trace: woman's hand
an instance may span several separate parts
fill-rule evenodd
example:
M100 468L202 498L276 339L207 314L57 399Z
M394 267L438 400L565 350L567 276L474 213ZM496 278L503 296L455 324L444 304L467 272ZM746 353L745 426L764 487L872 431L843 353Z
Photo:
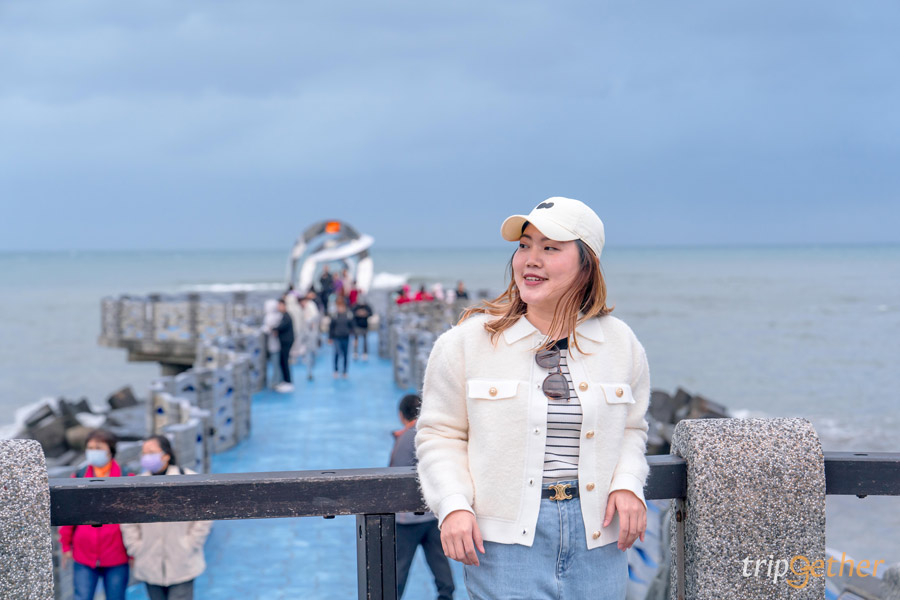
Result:
M483 554L485 553L482 537L474 515L466 510L457 510L450 513L444 520L441 527L441 539L443 550L446 556L467 565L479 566L476 548Z
M69 561L73 562L73 552L74 551L70 550L63 553L61 557L61 567L66 568Z
M617 510L619 514L619 530L618 548L624 551L631 547L637 539L644 541L647 522L646 515L646 509L643 503L633 492L626 490L615 490L609 494L607 503L606 514L603 524L604 528L608 526L612 520Z

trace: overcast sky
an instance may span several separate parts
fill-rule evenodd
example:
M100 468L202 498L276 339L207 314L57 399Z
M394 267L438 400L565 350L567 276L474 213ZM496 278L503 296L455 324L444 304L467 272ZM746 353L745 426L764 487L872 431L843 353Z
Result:
M893 0L630 2L403 2L0 0L0 250L159 248L285 248L311 221L342 217L386 246L488 246L499 242L499 224L507 214L528 211L545 197L564 194L590 203L606 222L608 244L624 245L900 242L900 4Z

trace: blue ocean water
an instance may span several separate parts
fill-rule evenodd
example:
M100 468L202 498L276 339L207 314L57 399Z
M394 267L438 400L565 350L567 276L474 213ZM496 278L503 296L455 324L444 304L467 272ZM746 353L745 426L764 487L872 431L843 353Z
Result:
M900 386L900 344L900 245L858 246L723 248L606 248L603 261L613 313L630 324L648 351L653 387L673 391L679 386L724 404L741 415L807 417L815 426L826 450L896 451L899 416L896 394ZM0 424L13 422L17 409L44 396L86 397L99 405L113 389L129 383L140 395L158 372L156 365L127 363L123 351L98 347L100 297L122 293L173 292L194 289L220 289L235 282L279 291L285 283L287 251L0 253ZM483 249L386 249L376 246L372 252L377 272L406 273L418 280L451 285L462 278L470 288L501 289L512 245ZM871 559L873 539L881 558L900 560L897 542L885 540L880 531L900 529L900 504L893 498L829 498L829 536L844 541L842 547Z

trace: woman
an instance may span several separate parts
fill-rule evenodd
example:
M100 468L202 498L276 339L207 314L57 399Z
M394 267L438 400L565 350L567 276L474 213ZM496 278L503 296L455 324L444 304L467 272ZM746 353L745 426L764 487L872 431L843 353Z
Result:
M212 525L211 521L167 522L139 524L123 524L121 528L126 547L134 559L133 567L135 579L145 582L150 600L190 600L193 596L193 580L205 570L203 547ZM168 439L163 436L153 436L143 443L141 464L144 471L140 475L173 475L196 474L189 469L180 468Z
M280 360L280 344L277 332L277 328L282 320L282 316L278 309L278 300L274 299L267 299L264 303L264 310L263 329L267 334L266 338L267 342L266 348L268 361L273 363L270 384L274 388L283 383L283 379L281 375Z
M74 600L91 600L94 596L99 579L103 579L105 597L110 600L125 600L129 574L128 559L119 525L111 524L99 526L63 526L58 529L63 553L63 566L74 559ZM98 429L90 433L86 440L86 457L88 465L84 472L72 476L95 477L118 477L122 475L120 466L114 459L118 438L110 432Z
M307 368L307 377L308 381L313 381L313 371L320 342L319 336L320 330L320 315L313 290L306 295L300 298L301 317L298 337L295 342L295 346L299 359Z
M329 336L329 343L334 345L335 349L334 358L334 379L339 377L339 360L343 360L343 369L342 374L343 378L347 379L349 343L350 338L354 333L354 317L347 307L346 300L340 294L336 298L336 311L330 315Z
M359 354L360 340L362 340L362 361L368 360L368 343L367 336L369 325L369 320L373 313L370 305L367 303L365 295L358 295L358 303L351 303L354 320L354 325L353 356L354 360L359 359Z
M511 280L506 291L495 300L467 311L458 325L438 338L427 365L417 437L418 471L424 497L439 519L445 555L465 564L466 586L472 600L492 598L624 598L627 579L626 549L645 534L647 512L642 492L648 469L644 454L647 426L645 416L649 399L649 373L644 350L628 326L610 315L599 259L604 242L603 221L585 204L568 198L549 198L528 214L509 217L500 229L505 240L520 242L510 262Z

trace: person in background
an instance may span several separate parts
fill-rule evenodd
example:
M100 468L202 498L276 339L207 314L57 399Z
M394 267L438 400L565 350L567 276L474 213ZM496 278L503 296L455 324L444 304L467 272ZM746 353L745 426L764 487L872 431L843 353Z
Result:
M456 293L456 299L468 299L469 297L468 293L462 280L459 280L457 284Z
M351 277L347 268L343 268L341 272L340 279L341 294L348 298L353 285L353 278Z
M359 296L357 304L352 309L354 320L354 331L355 329L353 355L354 360L359 357L359 352L360 340L362 340L362 358L365 362L368 358L368 343L367 338L369 318L372 316L372 309L366 302L365 296Z
M319 284L320 284L318 296L320 305L319 308L324 314L328 309L330 296L334 289L334 280L333 276L330 272L328 265L324 265L319 279Z
M353 280L350 289L348 296L349 306L352 308L354 308L358 301L359 295L359 291L356 280Z
M298 336L295 345L300 362L307 366L307 377L308 381L313 381L313 370L319 345L320 315L314 291L310 291L307 295L300 299L301 318Z
M129 553L134 558L133 571L136 580L145 582L150 600L192 600L194 579L204 571L206 566L203 552L203 548L212 526L212 521L194 521L190 522L165 522L138 524L123 524L121 528L124 541ZM192 470L179 467L169 440L163 436L153 436L143 443L141 463L143 476L197 474Z
M289 362L292 364L297 362L299 356L298 341L300 337L303 318L302 311L297 295L292 288L284 296L286 311L291 318L294 334L294 342L290 350L289 357Z
M445 301L445 292L443 286L440 282L435 282L437 283L433 284L431 293L434 299L441 302Z
M421 516L410 513L400 513L396 514L397 572L398 599L402 597L411 565L418 546L422 546L426 561L433 574L439 600L449 600L453 597L454 586L449 562L442 549L441 536L436 517L430 511ZM389 463L390 467L415 466L417 462L415 450L416 421L421 403L420 397L414 394L408 394L402 398L398 406L399 418L403 428L394 432L395 440Z
M74 600L93 600L99 580L103 578L104 592L107 600L125 600L129 574L129 562L119 525L109 524L98 526L63 526L59 528L59 538L63 553L62 560L64 568L70 559L74 561ZM107 430L98 429L90 433L86 440L86 458L89 466L72 477L122 477L121 468L115 460L117 437Z
M397 298L396 299L396 304L401 305L412 301L413 300L410 294L410 287L408 284L404 284L401 289Z
M290 358L290 352L294 342L294 328L292 318L287 312L286 303L284 298L278 300L278 310L281 314L281 319L275 330L277 333L279 345L279 364L283 382L274 388L281 393L288 393L294 390L292 383L289 358Z
M348 309L346 302L343 296L338 295L336 299L336 309L330 316L331 320L329 328L329 342L335 346L334 363L334 378L338 378L339 374L339 359L343 359L343 377L347 379L349 340L354 331L354 318L352 314Z
M281 314L278 309L278 301L274 299L267 299L264 304L264 309L263 330L267 333L266 342L267 361L274 361L272 372L272 376L269 382L274 389L283 382L281 375L281 370L278 358L280 354L280 345L276 329L282 319Z
M421 285L419 290L416 294L413 300L417 302L426 301L433 301L434 297L426 291L425 285Z

